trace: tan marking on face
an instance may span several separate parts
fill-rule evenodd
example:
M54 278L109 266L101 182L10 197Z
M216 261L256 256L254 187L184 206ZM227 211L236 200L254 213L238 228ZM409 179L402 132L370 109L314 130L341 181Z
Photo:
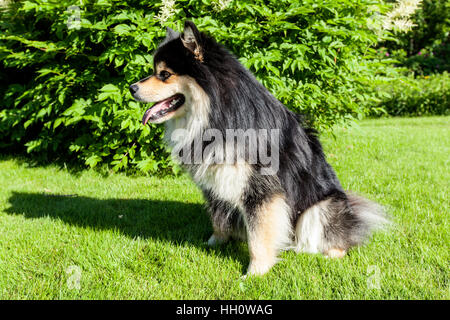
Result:
M184 106L180 107L176 112L177 114L172 117L173 121L166 122L166 132L164 138L167 143L174 149L178 149L187 143L190 143L208 124L208 118L210 111L210 103L208 95L194 79L188 76L180 76L182 85L182 89L181 93L185 96L185 101ZM187 130L187 134L183 135L183 139L173 139L172 135L178 130L176 129L182 129ZM174 156L174 160L176 160L176 156Z
M176 74L175 73L173 70L168 67L167 66L165 62L163 61L159 62L158 62L156 66L156 74L160 73L161 71L165 70L172 74Z
M169 78L164 81L160 80L156 76L152 76L148 79L142 82L137 82L139 89L138 94L140 99L144 102L154 102L163 100L168 98L172 96L177 93L183 93L182 88L186 79L175 74L172 74Z
M157 77L153 76L144 81L135 83L139 88L135 96L136 100L147 103L154 102L158 102L166 99L176 94L183 94L185 98L185 103L175 111L170 113L152 123L159 123L164 122L172 118L177 119L185 119L181 122L174 123L173 128L169 128L168 132L170 138L170 132L177 128L184 128L193 134L197 132L199 128L207 125L209 110L209 99L207 95L194 78L186 75L181 75L173 74L165 81L159 80ZM169 69L164 69L170 72Z
M184 94L183 90L186 86L186 82L191 81L195 81L191 78L186 76L180 76L175 73L172 69L168 68L165 62L161 61L155 67L155 75L151 76L146 80L135 83L138 87L137 93L135 97L138 101L145 102L157 102L168 98L178 93L182 93ZM168 71L171 75L165 81L161 80L156 76L163 71Z

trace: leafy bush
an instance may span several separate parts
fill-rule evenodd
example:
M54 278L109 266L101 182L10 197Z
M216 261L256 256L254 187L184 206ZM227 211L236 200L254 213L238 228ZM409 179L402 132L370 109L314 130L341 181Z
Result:
M424 48L428 48L438 43L441 43L448 38L450 30L450 4L448 0L422 0L420 7L421 9L416 11L411 18L415 25L410 32L396 34L397 42L390 42L389 45L390 50L402 49L406 51L408 56L414 55Z
M90 0L77 7L71 7L72 1L29 0L12 2L7 10L0 11L0 89L5 93L0 96L0 149L27 153L46 161L58 158L64 161L74 160L91 167L107 165L113 170L132 168L147 172L173 168L161 142L162 126L141 126L140 121L145 107L134 101L128 91L128 85L152 72L152 53L166 32L161 24L180 30L185 19L191 19L204 31L213 35L239 57L242 63L253 71L258 79L288 107L304 114L319 129L327 128L336 123L366 114L369 110L367 101L372 98L367 92L366 87L372 80L374 63L371 59L375 52L372 48L380 36L371 28L370 19L379 6L371 0L298 1L276 0L241 1L195 0L164 1L165 5L151 0Z
M410 32L404 33L398 33L389 41L385 42L380 45L383 52L398 60L396 65L408 68L417 75L428 75L434 73L439 73L445 71L450 72L450 63L448 58L450 54L450 2L447 0L422 0L421 9L416 11L411 18L415 25Z
M445 43L435 44L430 47L421 50L416 54L404 59L402 64L417 75L429 75L433 73L450 72L450 61L448 57L450 56L450 41Z
M375 89L380 92L383 97L379 103L379 107L373 110L382 110L389 115L396 116L404 115L409 116L438 115L450 115L450 73L444 72L445 73L416 78L410 77L405 77L386 82Z
M379 57L388 57L391 59L395 60L395 66L399 68L404 68L407 74L410 73L420 76L430 75L434 73L450 72L450 61L448 58L450 55L450 41L432 45L432 46L422 49L415 54L408 56L406 51L402 49L394 50L389 50L388 48L384 47L379 48L377 52Z

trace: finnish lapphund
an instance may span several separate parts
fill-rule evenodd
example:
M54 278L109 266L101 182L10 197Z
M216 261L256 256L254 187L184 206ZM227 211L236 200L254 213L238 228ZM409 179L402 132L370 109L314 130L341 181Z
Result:
M343 257L350 248L363 243L371 234L373 230L384 225L387 221L386 215L380 206L359 196L344 191L334 171L327 161L315 131L306 127L299 116L289 110L278 100L223 46L207 35L199 31L193 22L186 21L183 32L179 33L167 28L166 37L154 53L154 74L131 85L129 90L137 101L154 104L144 113L142 124L166 122L165 138L174 156L189 173L204 195L214 231L208 241L208 245L223 243L232 238L247 241L250 257L247 275L263 275L276 263L279 251L292 249L297 252L320 253L333 258ZM194 162L190 156L200 152L200 156ZM252 149L265 148L266 155ZM273 161L274 165L267 162L267 155ZM228 139L230 131L236 134ZM275 169L263 171L272 165Z

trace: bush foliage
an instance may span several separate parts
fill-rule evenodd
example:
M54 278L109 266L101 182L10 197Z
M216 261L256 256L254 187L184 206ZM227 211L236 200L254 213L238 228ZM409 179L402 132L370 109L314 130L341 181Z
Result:
M385 94L379 103L379 107L372 110L382 110L387 114L393 116L412 116L435 115L450 115L450 73L444 72L445 73L415 78L411 77L400 77L383 83L375 88Z
M302 113L319 129L327 128L336 123L367 114L372 97L365 88L374 78L374 47L379 36L373 27L374 10L384 10L377 2L372 0L297 1L275 0L239 1L177 0L162 23L161 2L145 0L90 0L71 8L74 1L30 0L10 3L9 9L0 12L0 90L0 148L21 152L25 151L43 160L74 160L91 167L106 165L115 171L128 168L149 172L174 168L161 142L162 126L142 126L139 122L146 107L134 101L128 91L128 85L152 73L152 53L165 34L165 25L180 30L185 19L192 19L200 29L212 35L231 50L277 98L294 111ZM80 25L76 26L78 14L80 18Z
M388 41L380 45L384 47L384 52L398 60L396 65L406 67L417 75L428 75L434 73L450 72L450 63L449 59L450 51L450 1L446 0L422 0L420 8L412 15L411 19L415 25L410 32L404 33L397 33L395 37ZM395 0L389 0L391 3Z
M389 50L402 49L406 51L408 56L416 55L421 50L446 41L448 39L450 30L450 4L448 0L422 0L420 7L421 9L416 11L411 18L415 25L409 33L400 33L396 35L396 41L388 44ZM394 2L394 0L389 0L390 2Z

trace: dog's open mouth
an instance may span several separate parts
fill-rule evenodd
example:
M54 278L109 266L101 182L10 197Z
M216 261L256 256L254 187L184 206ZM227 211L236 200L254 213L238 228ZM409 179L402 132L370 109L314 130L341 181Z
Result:
M166 99L158 102L157 102L145 112L142 120L142 124L146 125L148 121L153 122L164 117L170 113L175 111L184 104L185 100L184 95L180 94L176 94Z

